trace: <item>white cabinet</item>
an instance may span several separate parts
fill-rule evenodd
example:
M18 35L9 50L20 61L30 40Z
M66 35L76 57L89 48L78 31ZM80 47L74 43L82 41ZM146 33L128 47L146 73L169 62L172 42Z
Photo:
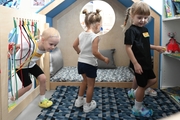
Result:
M161 60L160 71L160 88L172 87L176 86L180 86L180 54L179 57L174 57L170 55L172 54L168 55L162 54L161 57L160 62ZM161 42L162 46L167 46L165 45L169 42L170 38L168 37L168 33L172 32L176 33L175 38L180 44L180 17L176 17L174 18L166 18L162 20L162 40Z

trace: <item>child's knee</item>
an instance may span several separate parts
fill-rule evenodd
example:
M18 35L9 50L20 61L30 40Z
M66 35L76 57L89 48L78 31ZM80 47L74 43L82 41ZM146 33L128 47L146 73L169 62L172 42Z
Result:
M32 84L27 85L29 86L23 87L27 90L25 91L29 91L32 87Z
M39 76L38 79L40 83L45 83L46 81L46 76L43 74Z
M148 80L148 84L151 86L155 84L157 81L157 79L155 78L153 79Z
M157 79L155 78L151 80L154 84L155 83L157 82Z

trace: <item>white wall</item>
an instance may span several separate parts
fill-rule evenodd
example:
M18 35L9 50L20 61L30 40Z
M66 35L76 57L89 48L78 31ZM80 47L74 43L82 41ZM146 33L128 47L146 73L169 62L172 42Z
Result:
M163 0L142 0L145 1L147 3L155 10L160 14L162 15L162 12L163 8L162 10L163 5L161 4L163 4Z

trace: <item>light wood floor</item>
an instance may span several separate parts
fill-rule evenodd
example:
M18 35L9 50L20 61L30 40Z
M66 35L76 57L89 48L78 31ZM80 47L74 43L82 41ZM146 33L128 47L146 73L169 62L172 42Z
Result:
M36 118L40 113L42 109L38 106L39 98L39 96L38 96L31 102L32 103L28 105L26 109L25 107L25 110L14 120L26 120L24 119L29 120L35 120ZM54 92L56 90L51 90L46 92L46 96L47 98L51 98L51 96Z

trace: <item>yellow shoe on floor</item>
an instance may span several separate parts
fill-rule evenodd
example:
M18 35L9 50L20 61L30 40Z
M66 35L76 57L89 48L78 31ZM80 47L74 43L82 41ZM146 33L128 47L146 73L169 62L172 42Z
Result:
M45 99L39 103L39 107L46 108L47 108L51 106L52 106L53 102L47 99Z
M8 105L8 110L9 112L16 107L17 104L14 102Z

